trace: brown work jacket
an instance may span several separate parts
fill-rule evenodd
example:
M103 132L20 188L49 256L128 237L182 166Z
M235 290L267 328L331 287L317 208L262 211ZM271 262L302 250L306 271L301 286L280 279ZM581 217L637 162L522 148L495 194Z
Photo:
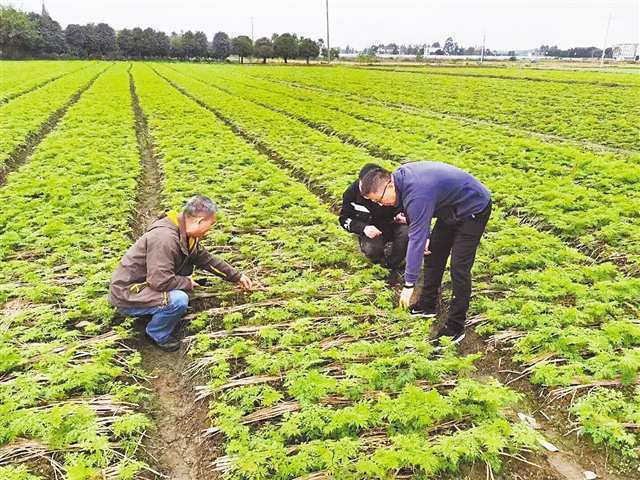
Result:
M184 220L174 212L169 212L153 223L143 236L138 239L128 250L120 261L112 276L110 287L109 302L117 308L148 307L166 305L168 301L168 292L172 290L182 290L189 293L192 289L189 277L193 272L194 267L199 267L230 282L237 282L242 274L224 261L213 256L195 239L188 239L185 232Z

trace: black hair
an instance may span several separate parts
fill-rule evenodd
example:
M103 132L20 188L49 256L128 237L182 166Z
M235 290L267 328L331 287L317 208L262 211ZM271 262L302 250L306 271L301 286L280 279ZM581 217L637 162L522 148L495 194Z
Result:
M389 182L391 178L391 172L390 172L383 168L380 167L370 171L360 180L360 186L361 194L366 197L383 189L385 184Z
M359 179L362 180L366 174L370 172L370 171L377 170L383 168L378 165L373 163L366 163L361 169L359 173Z

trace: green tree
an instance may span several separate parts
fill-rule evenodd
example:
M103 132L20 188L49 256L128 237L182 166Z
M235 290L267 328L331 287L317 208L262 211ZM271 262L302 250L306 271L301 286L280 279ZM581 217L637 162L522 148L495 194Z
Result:
M83 26L76 24L68 24L65 30L65 40L67 44L69 52L75 56L84 57L88 54L85 47L86 43L86 30Z
M331 48L331 59L334 60L339 58L340 52L339 48ZM322 57L327 58L327 50L325 46L323 49L322 47L322 54L321 52ZM374 54L375 55L381 47L385 47L380 45L375 48L373 55Z
M232 53L240 57L241 64L243 62L244 58L252 55L254 46L250 38L247 36L242 35L234 38L232 42Z
M140 43L139 48L140 56L145 57L150 57L154 56L155 52L155 31L150 28L145 28L142 32L139 38Z
M194 58L197 48L195 42L195 35L190 29L182 34L182 44L184 52L184 56L187 58Z
M297 37L295 34L286 33L277 36L273 42L273 47L275 56L283 58L285 64L289 58L296 58L298 51L298 44Z
M126 57L134 57L135 48L134 43L133 34L130 29L121 29L117 34L117 46L120 54Z
M306 59L306 63L309 64L310 59L313 58L314 59L318 57L320 52L320 48L318 44L310 38L301 37L298 47L298 52L299 56Z
M455 43L452 37L448 37L445 41L443 48L443 52L444 51L446 55L451 55L455 54L458 47L457 43Z
M166 33L161 31L156 31L154 35L154 56L159 57L169 57L171 50L171 45L170 40Z
M114 29L106 23L100 23L95 26L95 34L98 52L102 55L105 56L113 54L117 49L116 34Z
M208 57L209 48L208 41L207 37L205 33L201 31L197 31L194 35L193 40L193 56L200 58L204 58Z
M218 60L224 60L230 56L231 52L231 40L229 36L224 32L217 32L214 36L212 42L212 57Z
M41 39L38 29L38 23L28 18L26 14L11 7L0 6L0 52L3 58L18 58L23 57L36 48Z
M254 55L259 58L262 58L264 64L266 63L268 58L273 58L274 54L274 50L272 41L266 37L262 37L257 39L254 46Z
M44 54L60 54L65 52L67 48L64 33L59 23L53 20L48 14L44 15L40 15L32 12L28 14L29 19L37 23L40 40L34 45L35 49L33 53L37 55Z
M170 50L171 56L183 59L185 56L183 41L182 34L178 34L173 31L170 38Z

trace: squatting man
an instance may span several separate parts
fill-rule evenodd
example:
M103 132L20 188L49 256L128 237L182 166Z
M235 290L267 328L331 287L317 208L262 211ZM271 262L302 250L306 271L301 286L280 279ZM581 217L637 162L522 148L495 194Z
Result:
M408 228L404 213L397 206L382 206L363 197L360 192L360 182L365 175L372 171L380 169L378 165L369 163L362 168L359 174L359 178L346 189L343 195L339 221L342 228L351 233L358 235L360 248L363 254L374 263L383 265L390 269L388 284L394 285L402 280L402 274L406 254L408 237ZM387 254L385 246L390 243L391 247Z
M152 316L146 327L146 334L161 350L174 351L179 349L181 343L174 335L174 330L186 311L189 303L189 294L199 285L191 276L196 266L229 282L236 283L242 290L250 290L253 286L251 280L224 261L210 254L200 243L216 221L217 208L214 202L205 196L197 195L190 199L181 213L170 211L164 214L150 226L146 233L131 246L120 261L112 276L108 301L123 314L130 316Z
M471 294L471 271L478 247L491 213L492 203L489 190L469 173L445 163L423 161L404 164L392 173L384 169L374 169L365 174L360 183L361 194L366 198L382 206L402 207L409 225L404 284L400 297L400 307L409 308L412 314L420 316L436 316L437 296L448 259L451 255L451 275L453 295L446 322L436 337L451 336L456 343L464 339L464 327ZM424 285L417 304L409 305L423 263ZM437 218L434 227L430 231L432 218Z

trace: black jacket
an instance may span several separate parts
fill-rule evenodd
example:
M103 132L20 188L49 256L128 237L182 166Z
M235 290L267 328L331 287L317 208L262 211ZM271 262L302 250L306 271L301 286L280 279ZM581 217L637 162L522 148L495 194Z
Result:
M360 194L359 187L359 181L355 181L343 194L343 201L340 213L339 220L340 224L346 231L360 235L367 225L374 225L386 235L391 234L391 228L394 223L394 216L402 210L393 206L385 207L381 206L365 198Z

